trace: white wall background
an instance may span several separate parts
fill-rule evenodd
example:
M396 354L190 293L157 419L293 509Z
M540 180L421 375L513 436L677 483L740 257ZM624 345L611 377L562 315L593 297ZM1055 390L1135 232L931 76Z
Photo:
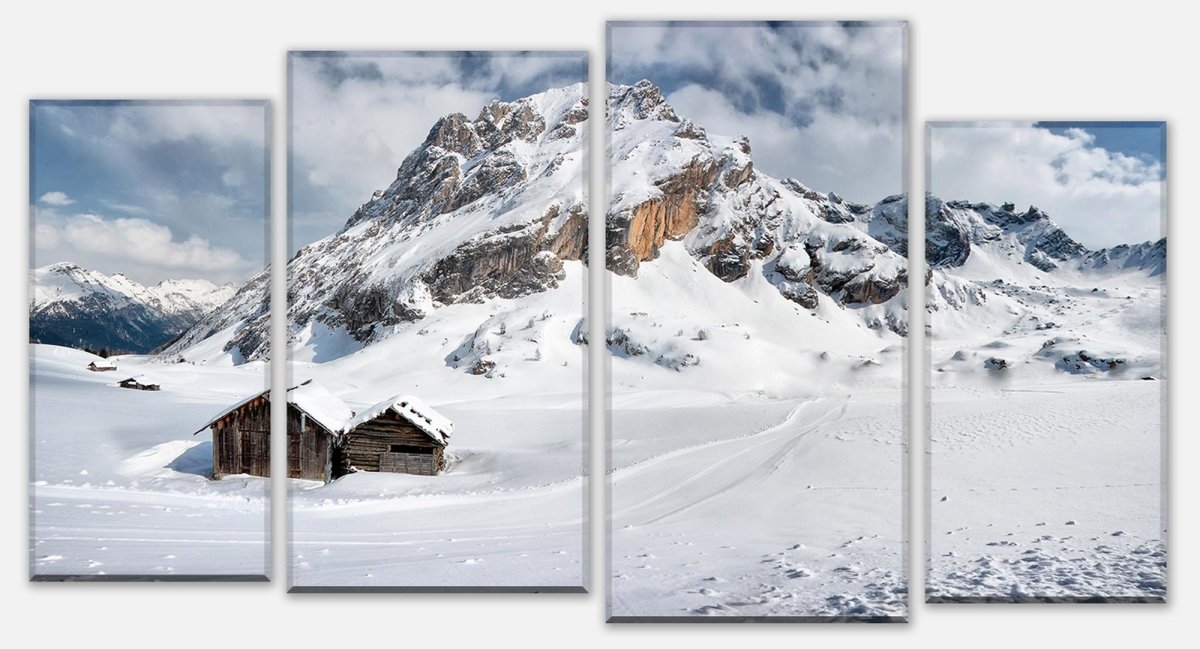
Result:
M0 543L0 599L7 637L57 646L277 646L396 645L392 628L418 629L428 643L539 646L621 644L628 649L685 644L701 648L751 642L768 645L909 646L1039 647L1054 644L1117 646L1171 645L1186 634L1197 605L1197 509L1188 496L1200 490L1200 476L1191 468L1200 444L1188 417L1190 396L1200 387L1188 372L1198 350L1188 333L1198 258L1186 246L1198 245L1196 188L1199 106L1194 61L1200 60L1200 40L1186 3L1145 0L1068 9L1042 0L932 5L915 2L741 0L706 9L695 1L598 0L410 3L349 0L279 3L212 0L205 2L12 2L0 17L0 176L5 229L1 238L3 398L10 416L9 449L0 462L3 479ZM285 208L285 51L289 49L589 49L595 81L603 76L604 20L635 18L906 19L910 21L911 190L923 190L923 120L973 118L1089 119L1166 119L1169 123L1172 371L1170 603L1166 606L926 605L913 601L910 625L779 625L604 625L603 528L595 515L591 595L285 595L281 570L267 584L31 584L27 582L27 442L23 424L26 399L27 103L28 98L117 98L266 97L275 100L274 216L281 224ZM921 592L924 430L918 419L912 434L912 590ZM593 152L593 210L603 214L602 160L598 146ZM593 490L593 511L603 513L602 489ZM601 474L602 453L596 454L593 473ZM596 431L592 443L602 451L602 435ZM276 567L286 565L277 547ZM592 300L594 318L603 303Z

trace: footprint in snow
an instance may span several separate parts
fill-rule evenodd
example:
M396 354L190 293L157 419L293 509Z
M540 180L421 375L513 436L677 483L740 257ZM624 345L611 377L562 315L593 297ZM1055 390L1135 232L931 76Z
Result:
M720 604L714 604L712 605L707 605L692 609L690 612L696 615L721 615L733 612L733 609Z

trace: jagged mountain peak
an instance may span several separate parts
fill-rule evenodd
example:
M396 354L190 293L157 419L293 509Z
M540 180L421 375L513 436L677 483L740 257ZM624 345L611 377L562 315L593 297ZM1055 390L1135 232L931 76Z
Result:
M681 119L664 97L660 88L648 80L643 79L632 85L609 84L608 102L610 127L617 131L623 128L632 120L651 120L680 123Z
M974 248L989 247L1008 257L1014 257L1044 272L1052 271L1065 262L1079 259L1091 252L1072 238L1044 211L1033 205L1022 211L1017 209L1014 203L1004 203L998 206L990 203L959 200L944 201L931 194L926 195L926 227L927 235L926 260L932 267L960 267L967 263Z
M424 141L404 157L390 186L377 191L350 216L341 230L298 251L288 265L289 345L294 348L317 345L313 340L330 333L343 341L339 354L380 341L439 308L456 303L518 297L555 288L565 276L564 261L579 261L586 253L586 204L583 179L588 107L584 83L578 83L509 101L493 101L483 105L474 120L459 112L436 118ZM222 337L222 350L237 362L267 357L269 351L268 282L259 277L235 299L235 310L202 321L167 352L181 352L214 335Z
M607 221L606 256L610 271L635 278L642 263L654 263L663 247L677 240L712 273L725 282L741 281L752 273L762 273L787 299L813 310L824 296L841 305L880 305L898 296L906 282L906 209L893 205L876 208L815 191L794 178L779 180L755 169L749 138L714 134L676 113L654 84L640 82L632 86L609 86L613 196ZM885 320L890 329L903 333L902 306L896 306ZM877 322L879 313L868 317Z
M403 160L391 185L374 193L346 222L343 232L365 221L382 218L417 223L461 209L486 195L514 187L528 178L553 172L561 157L579 148L588 110L584 84L578 83L507 102L496 100L484 105L474 121L460 112L440 117L431 128L425 140ZM554 149L558 155L539 157L539 153Z

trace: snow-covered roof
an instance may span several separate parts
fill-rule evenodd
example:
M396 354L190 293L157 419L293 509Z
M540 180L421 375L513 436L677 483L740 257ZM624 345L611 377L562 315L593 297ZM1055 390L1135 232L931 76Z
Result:
M453 431L453 422L436 411L413 395L399 395L380 402L361 412L350 421L347 427L348 431L376 418L391 410L411 423L440 445L446 445Z
M132 381L143 385L154 384L159 382L144 374L140 374L118 381L121 383Z
M116 367L116 362L106 359L102 359L98 360L94 360L89 364L97 367L114 368Z
M312 381L308 381L294 388L289 391L289 399L292 404L304 413L307 417L333 433L339 434L347 430L348 424L355 414L341 399L331 393L320 384Z
M270 389L252 394L240 400L232 406L226 408L216 415L210 418L203 426L192 434L197 434L206 430L214 423L220 420L251 401L260 397L269 396Z

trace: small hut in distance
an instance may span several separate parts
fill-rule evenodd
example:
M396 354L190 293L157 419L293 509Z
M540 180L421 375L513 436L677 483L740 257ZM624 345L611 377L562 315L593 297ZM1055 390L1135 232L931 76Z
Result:
M152 383L144 376L140 376L131 377L118 382L118 386L123 388L147 391L160 391L160 384Z
M94 372L115 371L117 368L116 363L110 360L104 359L97 361L93 361L88 364L87 369Z

